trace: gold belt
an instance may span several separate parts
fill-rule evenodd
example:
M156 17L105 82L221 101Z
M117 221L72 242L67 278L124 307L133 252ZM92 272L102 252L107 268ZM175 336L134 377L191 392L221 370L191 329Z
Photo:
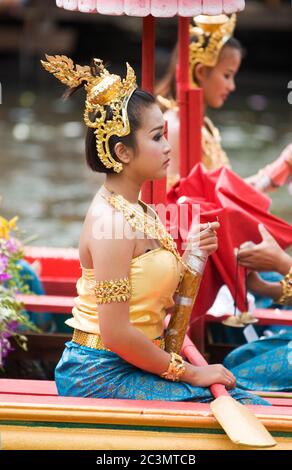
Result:
M89 333L76 329L74 329L72 340L74 342L80 345L99 350L111 351L107 348L103 345L102 340L100 335ZM164 350L165 348L165 343L164 338L160 337L153 340L151 341L160 348Z

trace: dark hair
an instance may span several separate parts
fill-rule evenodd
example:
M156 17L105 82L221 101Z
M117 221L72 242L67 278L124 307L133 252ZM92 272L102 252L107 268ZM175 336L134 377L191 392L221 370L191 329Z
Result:
M222 49L222 50L227 47L238 50L240 53L241 57L244 57L245 53L244 49L243 49L242 45L239 40L234 37L231 37L224 45Z
M165 74L158 83L155 90L155 95L160 95L165 98L172 100L176 100L176 67L178 59L178 46L177 44L172 52L168 68ZM224 44L221 50L220 54L227 47L235 49L239 51L242 57L244 56L244 50L240 42L236 38L232 37Z
M109 147L112 157L118 160L114 150L115 145L119 142L121 142L135 150L136 148L136 140L135 135L137 130L141 129L143 110L156 103L155 97L149 92L137 88L130 97L127 107L127 111L130 127L130 132L127 136L121 137L113 135L109 140ZM86 160L87 164L92 171L103 173L115 173L112 168L106 168L101 161L98 155L96 145L96 137L94 133L94 129L88 127L85 140ZM77 87L66 91L63 96L65 99L72 95L77 90L81 88L84 85L82 84ZM91 70L92 74L97 76L101 73L99 69L94 63L91 66ZM107 107L106 119L108 120L112 118L112 112L110 107Z

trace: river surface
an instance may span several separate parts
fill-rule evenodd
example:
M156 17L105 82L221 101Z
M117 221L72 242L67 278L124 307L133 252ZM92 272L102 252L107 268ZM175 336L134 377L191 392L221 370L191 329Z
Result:
M38 92L25 91L18 94L9 93L3 96L3 102L0 106L0 151L1 155L0 192L2 199L0 210L1 214L7 217L19 216L19 226L23 232L22 239L33 234L38 238L32 244L42 246L77 247L82 222L92 197L102 182L103 176L92 174L86 167L84 153L84 142L85 126L82 122L82 98L78 97L64 103L59 97L62 91L59 87L57 93L48 93L43 89ZM252 174L279 155L280 151L292 140L292 106L285 103L281 106L277 99L268 99L264 97L248 95L228 102L224 109L211 114L212 119L222 132L223 145L230 158L234 170L244 177ZM292 197L286 186L272 195L272 212L292 223Z

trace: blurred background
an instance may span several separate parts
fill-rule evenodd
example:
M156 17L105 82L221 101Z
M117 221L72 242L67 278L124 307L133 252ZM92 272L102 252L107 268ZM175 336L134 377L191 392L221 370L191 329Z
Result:
M142 24L140 18L114 17L65 11L55 7L55 0L0 0L0 80L1 84L0 125L0 193L1 197L0 214L11 219L16 214L20 217L19 225L25 236L38 235L33 245L69 247L77 247L81 225L91 199L101 183L102 177L91 173L86 167L84 153L85 126L82 119L84 99L83 91L64 102L62 98L64 87L40 67L40 60L46 54L66 54L81 64L87 64L91 57L100 57L111 66L111 70L123 73L125 61L129 61L140 77L141 58L140 53ZM284 147L292 141L292 105L288 101L288 93L292 91L292 12L290 0L268 0L254 1L246 0L246 10L238 16L238 23L235 36L241 41L246 52L244 60L236 81L237 89L221 110L211 112L210 116L222 132L223 145L229 156L234 170L242 176L248 176L276 158ZM157 20L156 74L158 79L165 72L177 35L177 18ZM292 198L287 186L272 195L272 212L292 223Z

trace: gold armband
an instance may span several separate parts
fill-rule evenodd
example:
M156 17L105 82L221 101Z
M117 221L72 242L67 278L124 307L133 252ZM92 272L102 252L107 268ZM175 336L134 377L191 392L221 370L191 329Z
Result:
M287 275L280 281L282 288L282 293L280 297L276 302L278 304L286 305L290 305L292 301L292 267L291 267Z
M171 353L171 357L169 366L167 370L167 371L162 374L161 375L162 378L173 381L179 381L181 376L182 376L185 371L185 365L183 360L182 357L175 353Z
M94 291L96 298L98 304L103 304L113 302L123 302L129 300L131 296L131 287L130 282L128 277L114 280L109 280L97 282Z

